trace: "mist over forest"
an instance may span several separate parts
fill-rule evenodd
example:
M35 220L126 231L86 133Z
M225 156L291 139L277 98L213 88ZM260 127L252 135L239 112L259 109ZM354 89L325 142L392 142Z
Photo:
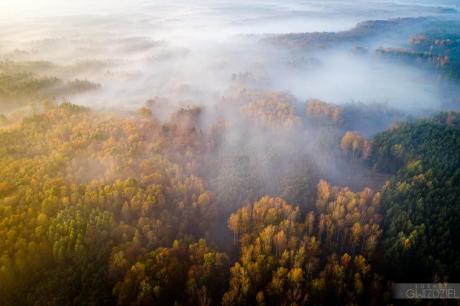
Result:
M456 0L391 0L185 1L144 0L122 1L3 0L0 4L0 305L372 305L395 304L394 289L396 283L460 283L460 2ZM427 300L405 300L414 305Z

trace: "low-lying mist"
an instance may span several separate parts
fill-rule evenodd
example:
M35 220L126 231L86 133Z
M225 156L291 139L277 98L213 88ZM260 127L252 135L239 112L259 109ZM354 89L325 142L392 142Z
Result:
M460 27L459 0L265 0L243 1L217 0L95 0L0 0L0 300L2 305L372 305L391 304L391 287L396 283L454 282L460 274L459 202L460 196Z
M223 119L226 129L219 148L208 155L208 163L217 165L214 172L199 173L215 184L214 189L229 191L227 184L220 186L218 181L235 179L236 184L256 184L253 188L261 195L268 193L280 194L285 173L300 178L310 171L337 183L347 181L347 164L336 158L340 153L337 146L345 129L358 130L362 135L371 136L399 119L457 105L459 95L457 80L445 76L426 60L409 61L384 55L381 48L409 48L409 38L445 20L458 20L457 8L450 4L423 4L383 1L290 1L286 2L258 1L249 3L218 1L178 2L172 3L147 1L82 3L17 1L2 3L11 15L4 9L0 34L1 69L5 79L9 109L20 100L47 99L64 100L98 109L107 109L130 112L146 105L160 121L166 123L180 108L200 107L200 129L207 130ZM322 127L311 123L305 102L314 99L343 106L344 119L339 128ZM355 186L361 187L369 183L369 173L357 176ZM20 82L29 86L26 97L10 82ZM279 163L280 160L291 160L290 164ZM290 132L279 131L288 127ZM343 120L335 118L335 124Z
M45 61L53 64L37 73L65 78L85 79L101 85L100 89L89 94L70 98L75 102L99 108L115 106L127 108L137 107L153 97L163 97L175 100L186 100L198 105L211 105L231 87L233 74L250 73L254 84L243 84L265 89L289 92L302 102L310 98L318 98L340 104L352 102L381 103L403 110L426 109L436 108L447 102L449 95L440 84L438 75L414 65L385 60L374 52L379 47L397 47L407 44L409 34L423 27L423 20L415 17L441 18L445 15L456 19L456 9L448 4L422 5L406 2L295 1L279 3L275 2L257 1L250 4L220 1L179 2L171 3L140 1L128 4L120 2L74 3L51 1L4 2L4 20L0 36L2 43L0 50L2 59L9 61ZM355 31L357 23L369 20L385 20L400 17L413 17L396 31L390 28L377 26L371 36L358 33L356 39L334 39L327 33L303 47L292 47L296 40L288 38L278 43L264 39L269 34L282 36L287 33L330 32L346 33Z

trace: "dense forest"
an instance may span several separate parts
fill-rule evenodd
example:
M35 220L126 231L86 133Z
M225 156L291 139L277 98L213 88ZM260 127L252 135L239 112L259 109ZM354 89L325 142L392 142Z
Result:
M460 8L457 0L381 1L325 1L103 0L0 0L0 306L170 306L425 305L460 305L459 300L398 299L399 284L460 283Z
M222 107L234 110L241 118L238 122L261 132L260 137L292 137L302 130L313 130L319 139L326 134L335 141L318 141L316 145L330 148L332 158L355 164L355 171L386 173L388 181L377 190L366 187L356 190L326 182L321 164L312 164L298 154L275 145L264 155L277 170L253 164L261 155L244 142L245 132L238 142L226 143L234 126L230 119L219 117L204 125L202 108L183 108L171 113L168 120L162 121L155 116L158 106L152 100L136 113L125 114L98 111L68 103L44 103L19 119L3 116L0 137L0 300L3 305L280 305L379 304L390 301L392 281L457 281L460 274L459 250L460 150L460 114L451 112L424 119L401 121L369 140L354 131L343 131L346 124L345 109L316 100L308 101L303 114L292 107L292 98L282 93L264 94L244 91L237 96L224 99Z
M396 175L384 186L382 202L385 217L383 225L384 231L382 246L385 251L386 263L398 269L390 269L392 278L399 280L412 281L434 277L442 281L456 279L460 273L459 227L460 221L459 201L460 197L460 129L459 114L443 113L431 119L400 123L393 129L376 136L374 140L374 151L371 158L374 167L387 171L397 171Z

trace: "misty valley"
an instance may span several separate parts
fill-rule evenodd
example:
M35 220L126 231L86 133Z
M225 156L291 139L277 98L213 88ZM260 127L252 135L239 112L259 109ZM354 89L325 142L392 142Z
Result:
M239 2L219 0L177 1L153 0L109 1L6 0L0 7L0 305L407 305L458 305L458 300L395 299L395 283L460 283L460 2L456 0L353 1L305 0Z

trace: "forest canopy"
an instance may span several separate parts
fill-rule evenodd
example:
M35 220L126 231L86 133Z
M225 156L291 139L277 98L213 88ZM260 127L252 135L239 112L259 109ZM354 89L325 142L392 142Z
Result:
M457 0L389 1L331 1L97 0L0 0L0 306L144 306L151 305L170 306L431 305L459 304L452 300L424 300L417 290L415 299L398 300L398 284L460 284L460 12Z
M0 134L0 217L0 278L2 285L0 295L4 304L63 305L99 304L137 305L158 304L222 305L347 304L378 304L390 296L388 280L455 280L458 273L458 248L459 158L451 158L460 152L460 132L456 113L443 113L433 118L402 122L368 141L352 131L337 139L337 157L371 164L376 169L396 173L379 191L366 188L356 191L315 179L320 174L312 169L310 181L298 180L297 174L285 181L287 201L279 196L261 195L259 189L247 189L246 200L239 195L223 194L221 188L209 182L214 176L199 176L209 165L201 159L219 149L219 131L212 125L208 128L199 128L200 109L181 109L163 124L146 107L129 116L97 111L65 102L59 105L47 102L40 112L4 124ZM354 138L373 147L369 153L340 154L341 150L354 150ZM256 173L251 173L253 179L263 179ZM304 189L315 182L314 190ZM230 178L217 178L225 183Z

